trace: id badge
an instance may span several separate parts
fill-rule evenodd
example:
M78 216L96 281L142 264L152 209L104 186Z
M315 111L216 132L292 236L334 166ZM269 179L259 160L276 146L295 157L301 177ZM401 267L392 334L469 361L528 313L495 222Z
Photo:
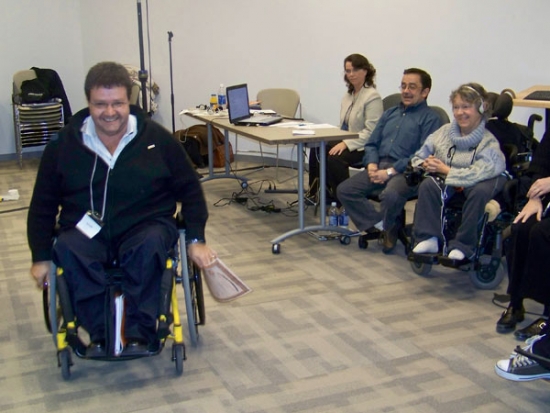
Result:
M95 214L91 211L88 211L78 223L77 222L76 228L89 238L91 239L97 235L100 231L103 225L100 217Z

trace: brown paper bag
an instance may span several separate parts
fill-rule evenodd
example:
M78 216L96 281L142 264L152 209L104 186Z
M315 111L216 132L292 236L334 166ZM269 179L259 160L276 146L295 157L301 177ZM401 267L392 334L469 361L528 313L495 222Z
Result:
M252 291L243 281L218 258L216 258L212 263L203 269L204 277L209 290L214 299L219 302L228 302L247 294Z

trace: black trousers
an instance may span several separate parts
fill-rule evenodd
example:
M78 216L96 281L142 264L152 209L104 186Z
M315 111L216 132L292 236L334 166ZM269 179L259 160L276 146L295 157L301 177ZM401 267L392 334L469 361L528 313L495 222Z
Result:
M156 321L159 309L160 293L160 281L170 249L175 245L178 235L175 225L167 221L144 223L127 232L122 238L112 245L98 238L90 239L76 229L65 231L60 234L54 248L54 263L63 268L71 296L73 307L79 324L89 332L92 341L97 341L105 338L105 296L107 281L105 268L115 259L123 272L122 289L125 296L125 334L127 338L138 339L154 342L156 335Z
M550 275L548 271L550 267L550 219L546 218L538 222L534 215L524 223L513 224L510 244L506 255L508 266L509 283L507 292L511 295L512 305L525 298L529 298L546 305L550 305Z
M340 183L349 178L349 167L362 163L364 151L350 151L346 149L339 155L328 155L328 151L339 142L335 143L327 144L326 181L329 194L332 198L336 198L336 189ZM319 178L319 148L311 148L309 156L309 183L310 189L316 192L318 188L314 186L314 180Z

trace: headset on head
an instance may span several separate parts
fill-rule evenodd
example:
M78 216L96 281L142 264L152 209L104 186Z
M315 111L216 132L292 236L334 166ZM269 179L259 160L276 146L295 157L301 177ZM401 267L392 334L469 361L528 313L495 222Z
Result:
M482 96L479 91L476 90L476 89L469 85L463 85L462 87L473 91L478 96L480 100L480 104L478 108L478 112L481 114L485 113L484 112L484 101Z

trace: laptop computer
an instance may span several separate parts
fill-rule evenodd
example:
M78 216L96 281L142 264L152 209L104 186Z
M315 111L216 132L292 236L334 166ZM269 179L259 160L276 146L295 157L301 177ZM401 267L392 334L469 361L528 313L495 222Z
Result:
M241 126L267 126L281 121L284 117L276 115L251 115L249 107L249 98L247 84L237 85L226 87L226 94L227 98L229 119L230 123Z

